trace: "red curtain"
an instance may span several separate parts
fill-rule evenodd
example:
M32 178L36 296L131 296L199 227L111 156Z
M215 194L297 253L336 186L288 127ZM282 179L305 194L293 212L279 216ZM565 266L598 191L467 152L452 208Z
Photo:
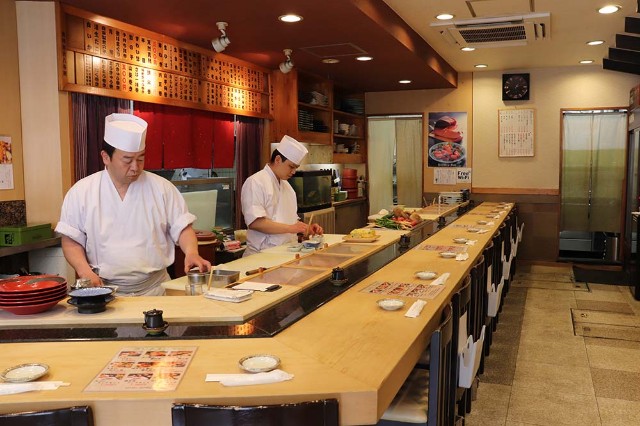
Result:
M234 163L235 151L233 115L164 105L136 102L134 113L147 121L149 125L147 132L145 168L150 169L203 168L207 169L215 167L222 168L232 168Z

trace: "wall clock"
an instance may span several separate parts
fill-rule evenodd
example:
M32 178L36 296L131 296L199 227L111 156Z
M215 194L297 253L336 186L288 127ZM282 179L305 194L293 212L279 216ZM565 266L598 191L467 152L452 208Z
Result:
M515 74L503 74L502 79L502 100L529 100L530 90L530 75L527 73L519 73Z

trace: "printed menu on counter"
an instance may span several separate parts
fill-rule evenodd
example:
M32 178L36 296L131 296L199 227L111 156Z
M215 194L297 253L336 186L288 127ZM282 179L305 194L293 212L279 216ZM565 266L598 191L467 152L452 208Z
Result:
M176 389L187 369L196 351L197 347L126 347L121 349L84 390L88 392L121 391L171 391Z
M433 285L418 283L407 283L382 281L377 281L360 291L367 293L378 294L392 296L402 296L429 299L434 299L445 287L441 285Z

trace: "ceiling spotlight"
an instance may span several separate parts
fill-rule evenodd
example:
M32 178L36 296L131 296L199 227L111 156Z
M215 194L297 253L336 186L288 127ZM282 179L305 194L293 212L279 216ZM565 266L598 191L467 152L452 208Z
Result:
M582 60L578 63L583 64L591 64L595 61L593 60Z
M463 47L459 50L467 52L474 51L475 49L474 47L470 47L466 46L468 47Z
M373 57L369 56L360 56L356 57L356 60L361 61L369 61L373 59Z
M399 80L398 82L402 84L409 84L413 81L409 80Z
M220 31L222 35L219 37L212 40L212 45L215 51L219 53L225 50L226 47L230 44L230 40L227 36L225 31L228 24L225 22L217 22L216 25Z
M473 66L476 68L486 68L489 66L486 64L477 64Z
M606 6L599 8L598 11L601 14L611 14L616 12L620 10L621 8L621 6L617 5L606 5Z
M454 15L447 13L443 13L436 16L436 19L441 20L450 20L454 18Z
M302 16L294 14L286 14L278 17L279 20L283 22L290 23L300 22L303 19Z
M293 49L284 49L283 51L286 57L285 61L279 64L279 68L281 72L285 74L289 72L293 69L294 65L294 64L291 58L292 50Z
M604 41L602 40L594 40L586 43L587 45L592 46L600 45L604 43Z
M326 58L321 60L323 61L321 62L328 64L335 64L340 62L340 60L335 58Z

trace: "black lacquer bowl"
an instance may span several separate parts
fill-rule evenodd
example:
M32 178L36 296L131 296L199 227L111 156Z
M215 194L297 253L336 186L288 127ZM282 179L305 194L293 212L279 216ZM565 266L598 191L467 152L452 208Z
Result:
M104 287L90 287L73 290L69 293L70 299L66 302L78 308L78 312L82 314L90 314L102 312L106 310L106 305L116 297L112 295L114 291L112 288Z

